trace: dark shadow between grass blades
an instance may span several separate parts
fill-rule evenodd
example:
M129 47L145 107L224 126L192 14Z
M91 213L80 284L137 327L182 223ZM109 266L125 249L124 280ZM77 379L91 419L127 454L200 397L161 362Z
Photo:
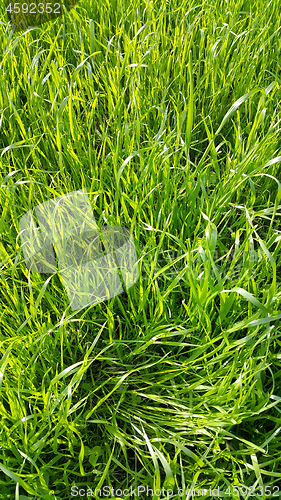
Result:
M34 1L27 1L11 2L8 0L4 0L8 17L14 32L18 32L23 31L31 27L41 26L45 23L64 15L65 9L69 11L77 5L78 1L72 0L54 0L50 2L40 2L40 0Z

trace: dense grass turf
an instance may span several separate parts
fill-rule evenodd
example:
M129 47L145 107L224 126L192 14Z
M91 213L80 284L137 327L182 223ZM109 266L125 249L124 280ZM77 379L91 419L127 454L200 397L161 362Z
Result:
M0 239L1 264L0 457L0 499L70 499L73 484L81 489L146 487L172 489L176 498L190 498L176 494L179 488L206 488L230 492L225 498L261 498L281 491L280 448L281 321L280 250L281 245L280 122L280 6L278 0L149 1L81 1L69 14L37 28L13 35L1 6L0 105L1 190ZM133 288L111 300L74 313L70 309L67 295L58 275L28 274L20 247L19 219L26 211L51 198L82 188L87 189L98 224L124 225L132 231L137 249L141 276ZM161 498L172 498L165 491ZM135 498L125 493L120 498Z

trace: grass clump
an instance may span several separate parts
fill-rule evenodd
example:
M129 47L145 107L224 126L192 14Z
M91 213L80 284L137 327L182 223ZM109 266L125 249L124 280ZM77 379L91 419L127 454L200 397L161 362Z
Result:
M82 489L146 487L172 489L175 498L183 498L177 490L206 488L205 499L215 487L235 498L267 498L279 491L280 479L280 334L280 257L281 236L280 131L280 48L279 5L277 0L186 2L143 1L81 2L69 14L36 28L17 33L11 31L2 5L0 70L1 182L0 252L1 258L0 416L0 498L69 500L73 484ZM136 285L120 296L76 313L70 311L67 295L58 277L27 273L20 245L19 220L24 213L50 198L83 188L87 189L98 225L125 225L135 238L141 273Z

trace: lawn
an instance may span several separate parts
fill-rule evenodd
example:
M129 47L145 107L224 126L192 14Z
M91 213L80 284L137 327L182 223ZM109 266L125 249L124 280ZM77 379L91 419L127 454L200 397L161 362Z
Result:
M0 500L66 500L96 497L188 500L195 493L202 498L275 498L281 497L281 262L281 178L280 103L281 71L280 6L278 0L139 1L133 0L80 1L75 8L44 25L13 33L2 2L0 32L0 261ZM59 272L48 275L28 272L21 247L19 219L44 201L81 189L86 189L98 224L128 227L135 241L140 275L139 280L121 295L77 311L72 311Z

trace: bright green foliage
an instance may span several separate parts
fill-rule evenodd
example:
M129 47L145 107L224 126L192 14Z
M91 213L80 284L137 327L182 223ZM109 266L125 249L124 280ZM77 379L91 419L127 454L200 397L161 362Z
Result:
M0 263L0 499L30 499L69 500L71 486L101 488L105 485L122 489L144 484L152 488L217 488L224 492L230 486L280 487L281 288L280 267L281 228L280 139L280 4L278 0L141 1L120 0L95 2L83 0L67 15L36 28L13 34L1 5L0 46ZM83 188L87 189L98 225L125 225L134 236L141 270L140 280L124 294L76 313L70 311L67 295L58 275L28 274L20 247L19 218L45 200Z

